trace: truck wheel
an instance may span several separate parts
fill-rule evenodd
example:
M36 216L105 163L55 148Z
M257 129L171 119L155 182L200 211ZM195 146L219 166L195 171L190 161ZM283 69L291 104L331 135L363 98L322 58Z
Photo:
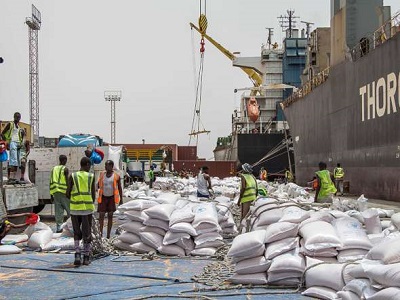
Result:
M45 204L40 204L34 207L33 206L33 211L36 215L37 214L43 210L45 206Z
M29 208L24 208L12 210L8 211L8 214L16 214L23 213L32 212L32 207L27 207ZM16 218L11 218L9 219L12 223L17 224L24 224L26 219L26 217L14 217ZM27 227L22 227L24 228L12 228L9 233L10 234L18 234L22 233L25 229Z

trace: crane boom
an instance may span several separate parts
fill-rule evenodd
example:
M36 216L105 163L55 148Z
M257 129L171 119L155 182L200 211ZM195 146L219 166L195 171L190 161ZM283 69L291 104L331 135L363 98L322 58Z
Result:
M199 28L192 23L190 23L191 28L194 29L210 42L219 50L232 61L236 60L236 56L216 41L205 33L202 33ZM248 75L249 79L253 82L254 87L258 87L262 86L263 82L262 76L254 70L250 68L243 67L239 67Z

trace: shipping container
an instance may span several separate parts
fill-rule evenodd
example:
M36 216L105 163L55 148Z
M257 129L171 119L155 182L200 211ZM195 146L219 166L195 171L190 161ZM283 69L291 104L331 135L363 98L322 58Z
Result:
M179 172L184 169L188 172L192 172L195 175L197 175L199 171L203 166L207 166L209 168L209 172L210 176L215 177L223 178L228 177L235 176L236 172L236 161L216 161L194 160L189 161L174 161L173 163L174 171Z
M178 160L196 160L197 158L197 146L178 146Z

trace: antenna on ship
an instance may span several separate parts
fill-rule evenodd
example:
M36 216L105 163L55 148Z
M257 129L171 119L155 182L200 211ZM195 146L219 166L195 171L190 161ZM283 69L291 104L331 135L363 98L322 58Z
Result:
M205 44L204 37L205 36L208 23L206 16L206 0L204 0L204 10L202 4L203 0L200 0L200 14L198 22L199 30L201 34L200 49L200 62L198 75L196 87L196 98L193 115L191 132L189 134L190 138L189 139L189 146L193 138L196 137L196 147L198 143L198 135L205 133L210 133L210 131L205 130L204 126L201 121L200 115L201 111L202 89L203 77Z
M309 39L310 35L311 24L312 25L314 25L314 23L305 21L302 21L300 22L306 24L306 38Z
M271 49L272 41L273 32L273 28L267 27L266 28L268 31L268 36L267 41L268 49Z
M288 29L289 36L286 37L291 38L293 30L296 26L297 21L294 19L298 19L299 17L294 15L295 11L293 10L287 10L287 15L282 15L279 17L278 17L282 30L284 31Z

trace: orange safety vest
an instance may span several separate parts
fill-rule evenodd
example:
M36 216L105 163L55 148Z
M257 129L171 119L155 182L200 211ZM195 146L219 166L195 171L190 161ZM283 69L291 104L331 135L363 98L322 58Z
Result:
M113 183L114 195L114 202L118 204L120 199L119 194L118 185L119 175L114 172L114 179ZM97 200L99 204L102 202L102 198L104 185L104 176L106 173L106 171L104 171L100 173L99 182L98 180L99 191L98 196L98 200Z

